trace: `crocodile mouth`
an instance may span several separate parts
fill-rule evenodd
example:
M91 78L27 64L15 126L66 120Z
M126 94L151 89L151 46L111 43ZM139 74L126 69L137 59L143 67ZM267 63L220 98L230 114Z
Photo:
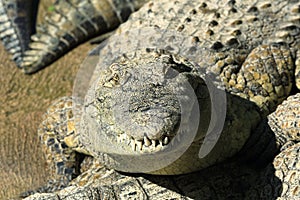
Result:
M161 150L171 142L174 137L175 136L164 136L159 139L150 139L145 135L143 139L135 139L125 133L124 133L117 135L117 142L120 143L126 144L131 147L131 150L136 152L143 153L148 153L157 151Z
M199 117L199 108L198 99L194 89L200 84L197 79L193 80L192 64L188 63L176 64L174 60L171 56L154 52L143 51L141 55L136 57L125 57L105 68L99 71L97 75L98 79L94 81L92 87L88 90L82 122L82 142L84 146L104 163L106 167L125 172L153 172L157 170L162 169L177 160L189 149L198 133Z
M147 171L153 171L169 164L178 159L189 147L193 141L197 132L199 120L196 116L198 110L198 100L194 90L195 81L190 81L192 74L190 64L182 64L176 65L171 56L162 54L155 52L152 53L147 51L142 53L142 58L136 57L125 57L114 63L104 69L99 71L98 79L93 82L93 86L88 92L85 112L87 117L84 121L87 125L85 126L88 131L84 131L82 142L94 154L98 156L109 167L122 171L138 172Z
M144 87L139 91L137 96L131 95L126 102L119 103L114 105L113 110L114 121L116 126L117 134L116 140L119 145L126 146L125 148L137 153L155 153L165 148L178 133L178 128L180 124L181 116L181 111L180 104L175 95L168 91L163 86L157 85L149 87Z

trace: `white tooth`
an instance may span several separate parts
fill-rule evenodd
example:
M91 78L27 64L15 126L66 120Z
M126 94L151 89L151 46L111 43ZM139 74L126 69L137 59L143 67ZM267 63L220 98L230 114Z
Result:
M131 147L133 151L136 151L136 145L134 140L132 138L130 141Z
M163 139L159 139L159 146L162 146L163 144Z
M146 137L148 136L144 136L144 143L146 147L150 146L151 144L151 142L149 138Z
M156 146L156 140L151 140L152 146L154 149Z
M163 146L161 145L163 145L162 140L163 139L158 139L160 140L156 140L156 145L157 143L156 147L156 151L157 151L161 150Z
M167 137L166 136L163 140L163 145L167 145L169 142L169 138Z
M142 145L143 147L142 142L143 141L136 141L137 146L139 150L142 150Z

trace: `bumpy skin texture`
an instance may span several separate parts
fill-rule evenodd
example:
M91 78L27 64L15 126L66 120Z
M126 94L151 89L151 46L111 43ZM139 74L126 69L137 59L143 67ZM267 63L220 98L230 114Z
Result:
M104 48L100 51L99 63L94 73L92 80L96 80L100 76L98 83L91 86L86 98L86 108L97 121L99 127L90 130L101 130L101 132L85 130L81 131L83 142L90 151L110 167L118 169L118 159L102 158L102 153L93 142L102 135L119 135L119 130L123 131L132 138L146 145L146 140L141 139L143 133L134 135L125 129L127 121L123 122L114 118L113 107L123 104L122 96L138 96L142 99L145 95L137 93L143 86L131 84L127 78L117 74L125 74L126 70L131 74L144 72L158 77L163 75L158 66L163 62L163 56L168 58L169 54L178 54L186 58L191 58L199 67L190 66L190 71L179 71L184 76L200 76L206 74L213 74L217 80L213 83L220 87L224 86L229 99L235 102L234 96L247 100L245 104L254 103L257 109L250 109L252 113L239 116L228 117L229 129L223 129L226 136L220 138L218 146L207 159L207 163L197 165L196 150L189 149L194 153L188 154L189 159L194 158L196 169L208 166L215 162L232 156L240 150L251 134L261 136L260 132L254 130L262 119L269 113L275 110L276 106L289 95L294 81L294 68L299 58L295 57L299 46L299 34L294 29L297 25L299 17L298 2L277 1L272 4L264 1L252 2L213 2L186 1L158 2L154 1L141 8L138 12L133 14L128 22L123 24L109 40ZM152 55L144 49L154 47L168 50L166 54L157 52ZM235 107L230 105L227 112L239 113L244 105L235 110ZM189 65L181 62L182 59L172 59L180 61L174 65ZM174 174L190 172L195 169L187 169ZM152 82L163 85L158 78ZM163 174L172 174L172 170L166 170ZM125 152L135 154L128 147ZM138 121L138 116L131 115L134 120ZM195 149L199 149L201 141L197 143ZM109 64L116 62L120 69L114 65ZM148 58L158 65L152 65ZM181 170L181 167L174 167L173 169ZM238 128L242 121L243 128ZM131 68L137 70L132 73ZM151 139L148 132L146 136ZM136 50L136 54L130 54ZM279 141L277 145L283 145ZM203 138L202 132L199 137ZM150 104L145 106L151 108ZM87 118L85 123L89 124ZM170 101L170 106L174 103ZM104 118L100 116L109 116Z
M197 154L204 136L201 128L207 128L210 121L199 121L199 132L190 148L176 161L162 170L151 172L157 174L179 174L191 172L225 160L237 154L241 149L251 160L260 154L262 161L272 155L281 147L291 143L294 139L288 134L274 135L264 120L290 93L294 82L294 73L299 67L299 9L299 2L291 1L276 1L272 3L263 1L251 2L246 1L212 2L201 2L196 1L154 1L146 5L117 30L116 34L110 38L106 45L101 51L98 64L94 73L84 104L85 113L79 118L81 127L73 132L75 138L80 135L78 144L75 139L70 142L56 140L55 145L63 147L56 149L47 144L59 137L65 138L68 131L62 131L62 136L46 137L45 146L51 153L55 170L61 168L65 173L68 168L63 165L69 161L60 150L64 148L79 151L85 151L106 166L120 170L123 161L112 155L120 145L128 155L143 155L137 150L146 148L148 141L175 147L181 142L176 140L176 130L178 107L175 94L168 91L182 92L185 88L172 85L174 83L181 83L188 80L196 92L200 107L207 104L208 100L203 81L208 73L215 77L214 84L225 91L228 102L224 129L216 146L206 158L199 159ZM122 123L114 114L114 108L119 108L125 119L126 114L131 115L135 124L145 123L150 132L139 131L131 132L134 126L128 128L127 119ZM257 185L266 185L267 195L281 196L280 184L266 175L267 179L259 180ZM290 152L297 151L299 144L284 149L277 157L285 162L298 162L298 155ZM293 185L293 176L283 177L282 182L289 187L283 186L283 198L299 196ZM114 145L107 148L102 152L99 143L95 138L108 137ZM130 105L128 113L122 111L126 97L130 97ZM85 177L93 177L95 173L83 173L76 182L85 182ZM124 133L128 136L134 147L131 151L126 139L117 140ZM297 176L299 164L291 165L295 171L290 173ZM162 87L168 78L172 83L170 87ZM175 135L173 142L162 143L167 136L170 140ZM275 173L280 174L281 167L275 158L276 166L280 169ZM270 173L273 169L270 165L263 173ZM59 129L54 122L49 128ZM45 125L43 134L47 135L48 127ZM153 148L149 152L159 152L160 149ZM100 185L100 191L107 191L107 186L102 189ZM96 121L96 126L91 124L91 120ZM170 69L178 72L169 74ZM167 117L161 117L163 110ZM116 195L120 194L121 190L116 190ZM185 195L183 188L178 190ZM108 180L114 180L110 174ZM147 26L153 32L148 32ZM141 122L141 116L146 116ZM192 62L183 58L190 58ZM54 118L59 122L60 118ZM247 148L243 149L244 143ZM200 111L205 113L205 109ZM94 176L102 180L99 176Z
M128 199L130 198L143 199L238 199L296 199L300 196L299 187L299 156L300 145L298 143L287 148L275 157L272 163L261 169L255 168L246 163L234 162L228 162L205 169L200 172L177 176L163 176L139 175L121 174L115 171L104 168L97 160L90 157L86 157L83 163L87 167L82 167L83 171L82 174L72 181L70 186L56 193L40 194L35 194L25 199L29 200L44 199L50 200L61 199ZM268 123L272 126L277 121L284 120L290 123L290 130L295 131L299 128L299 116L300 92L299 94L290 97L279 106L277 110L270 115ZM64 102L68 105L66 108L70 108L71 99L64 98L56 103L50 109L57 108ZM276 127L283 130L286 125ZM280 113L283 108L285 114ZM69 119L65 123L72 123ZM287 115L292 117L285 119ZM71 110L65 109L69 112Z
M119 199L123 198L154 199L160 198L167 199L175 198L180 199L192 198L211 199L224 199L226 198L239 199L243 198L248 199L274 199L281 196L281 199L289 199L296 198L299 194L299 158L298 152L300 147L299 143L286 149L278 155L277 155L272 164L261 170L256 170L239 163L227 163L210 168L196 173L185 175L172 177L150 176L139 176L133 177L129 175L123 175L111 170L107 170L89 156L85 161L88 167L81 175L71 183L72 186L62 190L56 194L37 194L32 196L27 199L96 199ZM273 129L275 128L284 131L287 124L277 124L278 121L287 121L289 129L293 133L299 129L299 107L300 93L290 97L280 105L276 111L269 115L269 123ZM55 108L61 111L61 106L64 101L66 108L70 108L71 99L63 99L50 108L52 114L48 115L48 120L55 112ZM63 120L63 124L72 124L72 121L62 118L57 121ZM65 109L69 113L70 109ZM92 182L87 184L88 180Z
M16 62L17 66L21 66L23 56L25 51L29 49L30 36L35 33L35 29L36 21L37 11L39 0L0 0L0 38L8 52L12 53L12 59Z
M54 9L50 14L45 17L45 22L37 27L37 32L35 35L35 20L39 0L21 1L23 0L1 0L0 4L2 20L0 32L2 32L1 39L8 50L13 54L13 58L19 67L23 68L25 73L30 74L44 68L75 47L91 38L108 32L113 30L121 23L127 20L130 14L142 6L148 0L139 0L135 1L125 0L91 0L83 1L73 0L69 1L63 0L56 1L54 5ZM25 53L23 52L29 50Z
M280 135L287 135L290 140L294 142L298 142L299 138L300 130L300 126L299 121L300 111L299 102L300 94L298 93L297 95L291 96L287 98L287 101L285 101L280 105L278 107L275 112L271 115L268 116L270 126L271 126L272 130L276 133L277 137L280 137ZM282 142L286 144L287 141Z

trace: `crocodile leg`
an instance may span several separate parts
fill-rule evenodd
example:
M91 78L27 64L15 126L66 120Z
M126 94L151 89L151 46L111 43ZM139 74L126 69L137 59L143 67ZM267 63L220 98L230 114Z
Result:
M23 196L27 196L33 193L38 192L49 192L61 189L67 186L71 180L79 174L79 165L83 158L83 155L79 154L78 153L80 146L78 143L78 135L75 129L74 121L76 117L74 116L73 112L74 106L73 108L74 103L71 98L62 98L53 104L48 110L45 118L40 126L38 131L39 137L41 141L43 150L45 154L48 166L51 179L46 186L37 189L33 191L29 191L20 195ZM85 155L89 152L84 151Z
M30 49L25 54L24 61L22 65L26 74L30 74L38 71L53 62L68 51L85 41L98 35L111 31L128 18L130 14L142 6L147 0L138 0L134 1L124 0L89 0L85 1L73 0L69 1L61 0L54 5L54 10L51 15L45 18L46 23L37 29L37 34L32 36L32 42L30 45Z
M300 142L300 93L297 93L297 94L289 97L281 104L277 107L276 111L269 115L268 118L268 122L270 126L273 131L281 144L281 148L282 150L291 146L296 143Z
M279 192L280 196L286 199L299 199L300 195L300 153L299 155L300 149L300 105L300 93L296 93L298 94L288 97L283 103L279 105L275 111L268 116L268 123L278 139L278 142L282 144L281 151L275 158L273 162L267 167L274 167L273 171L267 168L261 176L264 177L271 173L275 174L280 181L281 187L279 186L270 188L264 186L264 192ZM262 179L262 182L257 186L265 185L268 183L266 179ZM269 183L274 185L275 181L269 179Z
M22 61L22 57L24 53L24 51L29 49L30 36L35 33L36 17L39 0L0 0L0 38L4 45L7 50L12 54L12 58L16 63L20 67Z

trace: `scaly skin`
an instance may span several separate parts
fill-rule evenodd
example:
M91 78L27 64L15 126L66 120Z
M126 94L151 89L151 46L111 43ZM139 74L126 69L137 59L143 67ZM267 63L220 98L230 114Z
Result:
M40 194L35 194L25 199L28 200L36 200L43 199L47 200L70 199L127 199L131 198L142 199L214 199L283 199L296 199L300 196L299 185L299 178L300 173L299 164L299 155L300 145L298 143L287 148L277 155L272 163L261 169L252 167L249 163L231 162L223 163L198 172L185 175L175 176L162 176L140 175L121 174L115 171L104 168L97 160L90 157L86 157L83 163L87 167L82 167L83 171L82 174L71 182L70 186L56 193ZM275 112L268 116L268 122L272 129L276 129L275 133L279 134L283 131L289 130L289 133L295 133L299 132L300 116L299 108L300 104L300 92L298 94L291 96L278 107ZM54 105L58 107L65 101L70 108L70 99L65 98ZM278 121L284 121L288 123L277 124ZM70 109L65 109L68 113ZM299 136L295 141L299 141Z
M172 68L178 70L183 77L196 76L191 79L194 85L202 85L195 80L207 74L211 74L216 77L215 85L220 87L224 86L228 98L227 113L233 112L232 117L227 117L222 135L227 135L220 138L217 146L210 155L203 159L198 159L198 154L200 142L206 132L200 129L194 141L196 145L190 148L188 154L161 171L151 173L174 174L185 173L203 168L232 156L242 149L249 137L257 139L263 134L255 130L264 117L274 110L279 103L288 96L294 83L294 69L300 57L296 57L299 46L299 36L294 29L300 17L298 10L299 3L278 1L273 4L269 4L264 1L252 2L210 2L188 1L160 2L154 1L141 8L138 12L133 14L128 22L123 24L109 40L104 48L100 52L98 65L93 75L90 87L85 99L85 109L88 114L84 115L80 129L82 142L89 151L109 167L120 170L119 161L124 168L123 157L117 158L109 154L123 154L122 150L108 149L99 146L96 139L112 135L111 144L122 147L130 156L139 151L132 151L130 146L125 143L133 144L135 150L145 147L148 140L162 140L166 137L175 137L174 128L177 122L176 113L181 113L176 106L179 93L169 94L168 90L176 91L176 86L164 86L164 71L161 66L173 66L163 60L173 60L173 65L185 66L187 70ZM148 52L144 50L148 47L155 47L159 49L168 49L168 53L160 52ZM197 63L198 67L184 61L171 54L178 54ZM161 116L160 112L169 114L160 125L153 116ZM129 105L132 105L132 113L123 111L122 107L126 107L126 99L130 99ZM145 99L154 99L162 105L163 109L157 108ZM235 97L247 100L235 109L236 103L228 104L237 101ZM199 105L208 108L205 98L197 97L201 100ZM209 123L200 121L201 127L205 130ZM207 116L208 111L201 109L200 116ZM188 159L193 160L193 167L185 164ZM257 108L248 109L252 101ZM140 128L144 122L149 131ZM95 119L97 126L92 124L90 118ZM176 77L171 82L182 82ZM121 135L123 142L116 142ZM122 133L129 137L123 139ZM141 118L150 119L141 122ZM103 157L103 148L107 154ZM157 95L162 93L166 94L161 97ZM278 140L277 145L284 145ZM147 92L154 95L146 96ZM241 116L236 113L246 113ZM225 129L228 122L229 129ZM117 118L116 113L122 117ZM155 149L151 152L159 151Z
M74 0L70 1L59 0L54 6L54 10L51 15L45 18L46 23L44 24L37 30L37 34L32 36L32 42L30 45L30 49L25 54L22 66L25 73L30 74L35 72L47 66L67 52L78 45L94 37L108 32L113 30L121 23L125 21L129 17L130 13L138 9L146 0L131 1L125 0L105 0L101 1L97 0L85 1Z
M12 60L16 62L17 66L20 67L22 60L25 51L29 49L30 36L35 33L36 19L37 11L39 0L0 0L0 39L3 43L8 52L12 54Z
M13 59L19 67L23 68L25 74L32 74L44 68L78 45L92 38L113 30L121 23L127 20L130 14L142 6L148 0L137 0L133 1L125 0L88 0L84 1L72 0L71 1L61 0L57 1L54 5L54 9L49 15L45 17L45 22L38 26L36 35L35 32L35 24L38 0L25 1L23 0L0 0L1 17L0 32L2 32L1 39L4 45L13 56ZM24 50L29 50L24 54Z

